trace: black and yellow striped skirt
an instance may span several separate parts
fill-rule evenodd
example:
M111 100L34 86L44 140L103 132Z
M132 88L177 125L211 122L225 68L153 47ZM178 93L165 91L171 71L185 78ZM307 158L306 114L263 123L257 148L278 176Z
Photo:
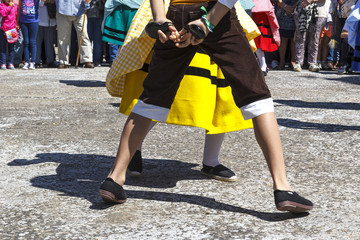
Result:
M225 79L221 71L217 65L211 61L210 57L204 53L198 52L194 57L180 85L166 122L172 124L198 127L205 129L208 134L216 134L235 131L252 128L252 120L244 120L240 110L235 104L232 94L231 88ZM124 92L120 106L120 112L127 115L129 114L136 103L143 90L142 84L147 74L148 65L151 59L151 53L148 57L142 69L127 74L124 87Z

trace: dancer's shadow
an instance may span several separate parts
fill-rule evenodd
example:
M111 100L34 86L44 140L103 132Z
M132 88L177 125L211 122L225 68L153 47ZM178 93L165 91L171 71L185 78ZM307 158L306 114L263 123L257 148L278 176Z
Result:
M79 87L105 87L106 83L104 81L92 80L60 80L59 82L67 85Z
M283 118L278 118L277 120L279 125L290 128L300 129L307 130L318 130L324 132L335 132L354 131L360 131L360 126L351 126L336 124L326 124L320 123L304 122L296 120Z
M280 100L275 100L273 101L280 104L287 105L292 107L305 108L326 109L352 110L360 110L360 103L344 102L307 102L299 100L284 100L278 99Z
M100 210L113 206L103 202L98 195L98 190L101 182L106 176L114 161L113 157L101 155L83 154L51 153L45 153L41 154L37 154L35 159L30 160L22 159L16 159L7 164L10 166L25 166L50 162L60 163L56 170L56 175L52 175L38 176L31 179L32 186L62 192L62 195L83 198L92 203L91 209L96 209ZM187 180L199 180L204 178L198 171L191 169L198 164L185 163L175 160L154 160L144 159L144 173L141 178L128 178L126 185L140 186L152 188L170 188L175 187L178 181ZM203 206L211 209L242 213L251 215L266 221L279 221L306 216L309 214L294 215L289 213L269 213L256 211L235 206L219 202L211 198L195 195L137 190L127 190L126 192L129 198L133 198L171 202L184 202Z

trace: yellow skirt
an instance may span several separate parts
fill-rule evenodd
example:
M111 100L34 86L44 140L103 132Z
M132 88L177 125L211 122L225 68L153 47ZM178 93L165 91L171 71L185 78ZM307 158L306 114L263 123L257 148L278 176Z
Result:
M235 131L252 128L252 120L244 120L240 110L235 104L233 97L231 88L225 79L219 67L211 61L209 56L203 53L198 52L194 57L181 83L169 113L166 123L173 124L197 127L205 129L208 134L216 134ZM136 103L143 90L142 83L148 73L142 70L138 70L127 74L124 87L124 91L120 105L120 112L127 115L129 114ZM145 64L149 64L151 59L152 51L148 57Z

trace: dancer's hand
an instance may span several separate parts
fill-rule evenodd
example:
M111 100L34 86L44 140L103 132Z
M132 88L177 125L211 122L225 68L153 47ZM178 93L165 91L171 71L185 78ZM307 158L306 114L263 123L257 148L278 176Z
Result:
M165 43L166 41L171 40L175 42L180 38L180 34L179 33L175 27L176 26L170 25L168 26L169 31L164 32L158 29L159 39L161 43ZM171 21L165 18L163 19L156 19L155 22L160 23L162 24L166 22L170 22L171 24Z
M196 25L200 27L204 32L206 37L209 33L210 32L202 19L198 19L188 23L188 25ZM189 32L191 36L190 37L190 44L195 45L197 45L203 42L205 40L203 39L197 39L194 35Z
M179 33L180 37L173 42L175 42L175 46L179 47L180 48L184 48L190 45L191 43L191 36L193 35L183 28Z

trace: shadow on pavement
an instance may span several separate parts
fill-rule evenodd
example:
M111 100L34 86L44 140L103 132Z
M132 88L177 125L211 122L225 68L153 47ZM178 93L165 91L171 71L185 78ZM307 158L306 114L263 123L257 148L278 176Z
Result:
M281 104L287 105L292 107L305 108L311 108L330 109L349 110L360 110L360 103L353 103L349 102L345 103L339 102L307 102L299 100L274 100L274 102Z
M60 80L59 82L67 85L79 87L105 87L106 85L107 84L103 81L91 80Z
M360 131L360 126L353 126L334 124L326 124L320 123L304 122L300 121L291 119L278 118L277 120L279 125L290 128L300 129L307 130L318 130L324 132L333 132L354 131Z
M352 75L347 75L337 78L324 78L327 80L333 81L337 81L347 83L358 85L360 85L360 74L350 74Z
M98 194L98 190L101 182L107 175L114 161L114 157L102 155L84 154L50 153L37 154L35 159L30 160L24 159L16 159L8 163L9 166L26 166L50 162L59 163L55 175L38 176L31 179L31 184L36 187L57 191L62 193L59 195L83 198L92 203L90 209L100 210L108 208L113 206L102 201ZM139 178L127 178L126 186L139 186L153 188L170 188L175 187L178 181L187 180L195 180L206 179L198 171L191 169L198 164L185 163L177 160L144 159L144 174ZM135 190L125 190L129 198L142 199L169 202L182 202L199 205L212 209L248 214L266 221L280 221L307 216L309 214L294 215L288 212L284 213L261 212L243 208L215 201L215 199L201 196L175 193Z

